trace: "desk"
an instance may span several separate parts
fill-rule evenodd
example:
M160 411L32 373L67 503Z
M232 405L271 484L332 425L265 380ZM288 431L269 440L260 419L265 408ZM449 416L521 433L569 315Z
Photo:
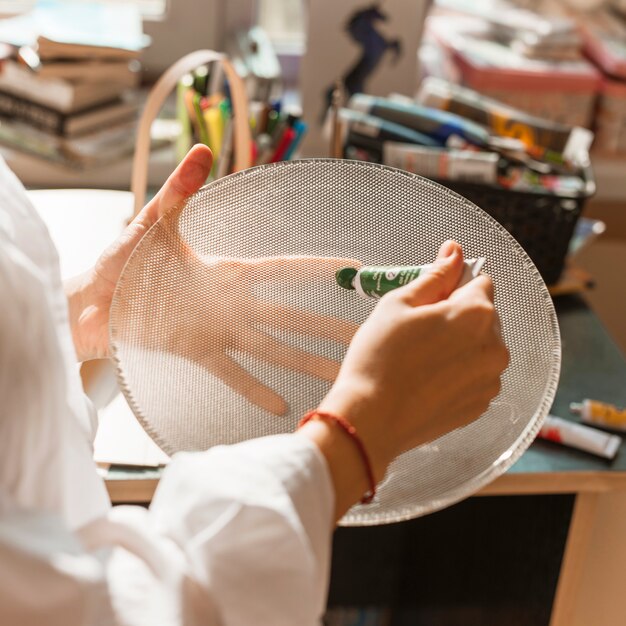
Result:
M529 513L537 520L547 505L556 507L549 523L553 529L555 559L562 564L553 582L546 581L550 598L554 595L549 626L569 626L588 543L596 512L598 494L626 490L626 443L613 462L608 462L590 455L543 441L536 441L510 470L480 492L478 496L497 496L492 503L480 503L481 498L473 498L452 508L450 514L468 507L467 516L477 516L494 513L500 502L507 503L512 515L521 516L528 514L520 507L522 502L533 503ZM626 406L626 362L596 317L578 297L563 297L555 301L562 334L563 358L561 378L552 413L569 418L569 403L587 397L594 397ZM337 534L335 547L342 551L342 542L350 544L344 551L345 558L354 568L355 551L373 552L370 543L399 542L399 528L409 528L413 523L418 533L446 511L412 522L367 530L342 528ZM158 481L160 470L128 471L114 470L107 477L107 486L113 502L149 502ZM487 625L484 616L479 616L475 622L467 619L461 623ZM334 595L338 603L345 590L339 589ZM542 615L550 613L550 605L537 611ZM537 619L532 626L549 622ZM430 623L439 625L445 622L432 619ZM508 496L529 496L526 500ZM543 531L541 524L537 528L538 534ZM369 565L362 562L364 571ZM333 597L333 587L331 583L331 601ZM364 540L355 539L359 534ZM375 571L377 566L370 564Z

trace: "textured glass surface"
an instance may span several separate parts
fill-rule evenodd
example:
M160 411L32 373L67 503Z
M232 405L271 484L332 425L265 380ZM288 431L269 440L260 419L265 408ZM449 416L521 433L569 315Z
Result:
M363 264L390 265L431 263L442 241L452 237L461 243L467 258L484 256L487 260L483 271L494 278L496 306L512 361L504 374L501 392L486 413L472 424L400 456L390 467L373 503L355 506L342 522L348 525L378 524L424 515L468 496L509 468L533 439L553 400L560 366L560 338L553 304L538 271L514 239L486 213L454 192L421 177L379 165L322 159L295 161L254 168L219 180L204 187L181 208L155 224L132 255L116 290L111 316L111 342L120 382L132 409L146 430L165 451L199 450L275 433L292 432L303 413L317 405L331 383L305 372L311 363L340 362L347 346L336 339L335 329L361 323L376 304L335 285L334 272L323 263L268 264L262 258L294 254L359 259ZM287 399L289 409L281 416L255 405L254 378ZM206 332L188 332L189 328L202 328L203 320L228 319L227 332L207 320Z

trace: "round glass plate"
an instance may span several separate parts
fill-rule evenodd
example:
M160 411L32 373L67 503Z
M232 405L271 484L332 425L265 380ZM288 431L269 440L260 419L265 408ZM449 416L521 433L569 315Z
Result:
M496 306L512 361L503 376L501 392L478 421L401 455L390 467L372 504L355 506L342 520L343 525L361 525L395 522L432 512L472 494L509 468L532 441L553 401L560 367L560 338L553 304L540 275L526 253L501 225L466 199L427 179L385 166L346 160L314 159L259 166L212 182L154 225L131 256L118 283L111 311L111 344L120 384L137 418L153 439L169 454L233 443L256 437L293 431L302 415L320 402L345 351L351 327L364 321L375 304L335 284L336 256L374 265L412 265L432 262L442 241L453 237L462 244L466 258L486 257L483 271L494 278ZM283 258L308 255L318 260Z

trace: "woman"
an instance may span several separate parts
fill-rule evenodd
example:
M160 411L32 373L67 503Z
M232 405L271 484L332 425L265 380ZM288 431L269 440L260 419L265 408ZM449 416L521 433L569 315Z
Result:
M195 146L159 192L89 272L61 287L57 256L21 185L3 162L0 166L0 463L0 623L21 625L170 624L283 624L314 625L325 609L332 533L335 522L380 479L395 455L478 418L498 392L500 376L509 359L501 338L490 279L483 275L456 290L464 262L457 243L444 242L431 273L385 296L353 338L334 385L311 419L294 434L274 436L205 452L177 454L165 472L149 511L138 507L112 507L92 461L91 446L96 423L81 390L75 361L108 356L108 319L113 290L126 260L152 223L201 187L210 172L213 157L207 147Z

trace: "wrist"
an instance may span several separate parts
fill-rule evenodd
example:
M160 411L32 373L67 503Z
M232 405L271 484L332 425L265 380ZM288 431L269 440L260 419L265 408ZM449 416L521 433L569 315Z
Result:
M350 384L344 389L340 383L336 383L318 407L320 411L327 412L341 416L355 427L369 457L376 482L380 482L384 476L388 466L397 455L397 451L391 448L389 444L391 440L387 431L392 425L387 418L388 410L379 406L370 398L374 395L369 393L364 389L358 391L356 384Z
M369 483L362 459L353 441L335 424L320 419L316 419L308 422L299 428L298 433L310 439L318 448L324 457L331 477L335 494L335 520L338 521L349 509L354 504L360 501L363 496L370 488Z
M297 431L314 442L325 458L332 478L336 496L336 520L340 519L352 505L363 500L364 496L373 492L374 488L383 478L388 465L395 455L386 452L381 440L375 440L373 429L368 428L368 424L384 421L384 414L374 414L371 403L355 401L358 396L352 386L345 395L340 390L326 397L317 411L318 416L305 422Z

